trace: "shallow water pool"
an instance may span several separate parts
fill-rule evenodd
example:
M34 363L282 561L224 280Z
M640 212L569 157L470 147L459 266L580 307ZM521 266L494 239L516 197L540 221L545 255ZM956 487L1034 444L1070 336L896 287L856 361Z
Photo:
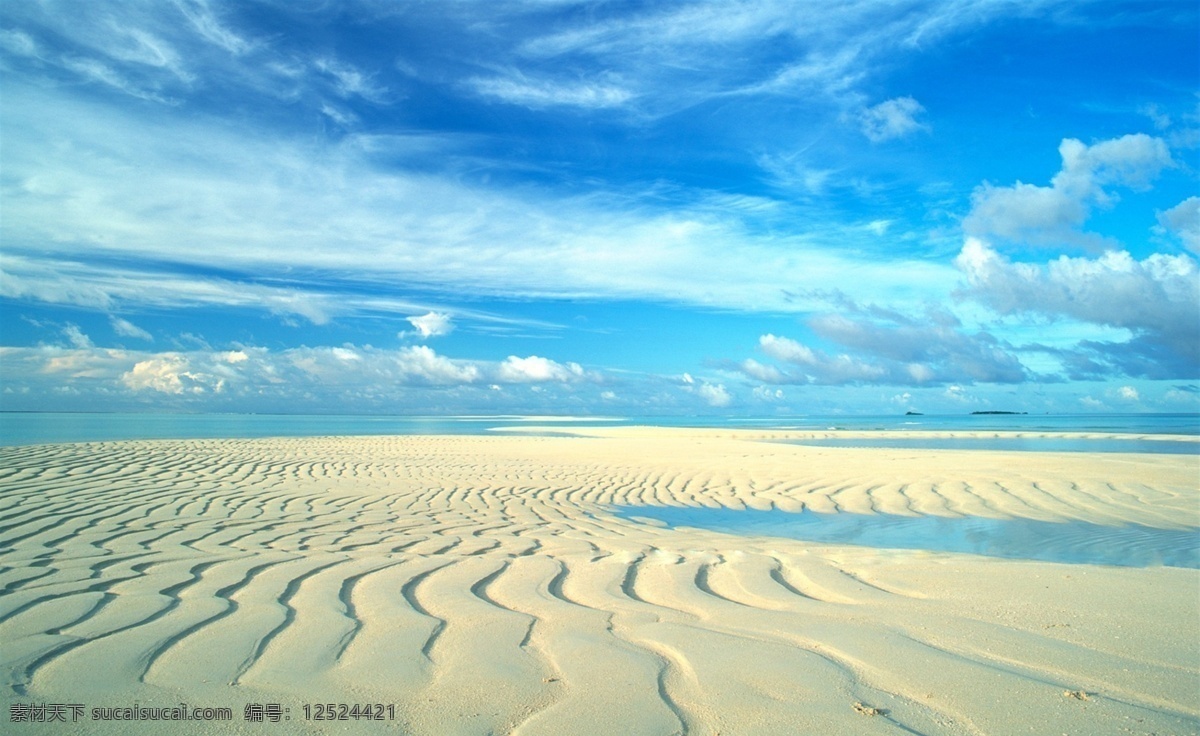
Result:
M1022 519L992 519L977 517L914 517L882 514L820 513L807 510L798 513L699 507L618 506L613 509L618 516L633 521L647 519L674 527L690 527L743 535L783 537L807 541L871 547L975 554L996 557L1066 563L1143 567L1159 565L1200 569L1200 529L1176 530L1133 525L1107 526L1078 521L1050 522Z

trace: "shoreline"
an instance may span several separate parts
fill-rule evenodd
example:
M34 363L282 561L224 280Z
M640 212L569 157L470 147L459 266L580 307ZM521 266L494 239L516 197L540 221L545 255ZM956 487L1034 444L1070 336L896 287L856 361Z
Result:
M945 432L1116 435L1152 438L1177 436L1200 439L1200 414L1037 415L1012 416L930 415L917 418L879 415L727 418L671 417L620 418L616 417L485 416L437 417L395 416L115 413L74 414L9 412L0 423L0 447L45 443L163 439L353 436L478 435L538 427L547 431L615 428L625 430L645 425L667 431L688 430L807 432Z
M1131 568L990 558L958 553L884 549L639 524L611 513L617 503L1137 524L1164 529L1200 529L1197 456L825 448L776 442L812 432L717 429L553 427L568 437L514 434L134 441L0 447L0 509L11 545L0 554L0 642L7 704L78 701L96 707L185 704L232 708L233 724L185 722L171 733L226 733L281 727L243 722L244 706L271 702L291 709L290 732L323 733L327 724L302 717L304 703L390 703L397 715L381 725L403 733L881 733L905 727L926 734L1009 733L1031 726L1053 732L1190 732L1200 725L1200 644L1194 638L1200 571L1188 568ZM83 733L127 733L129 724L90 721L74 724ZM337 727L364 733L380 731L381 723L350 720ZM54 732L26 723L19 733Z

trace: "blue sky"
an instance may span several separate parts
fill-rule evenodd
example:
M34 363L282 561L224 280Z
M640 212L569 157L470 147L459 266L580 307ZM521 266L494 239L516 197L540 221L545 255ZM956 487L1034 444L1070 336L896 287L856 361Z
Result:
M114 410L417 413L712 414L949 413L994 409L1065 412L1200 410L1200 11L1194 2L964 1L936 2L581 2L546 0L479 2L151 2L31 2L0 5L0 408L8 410Z

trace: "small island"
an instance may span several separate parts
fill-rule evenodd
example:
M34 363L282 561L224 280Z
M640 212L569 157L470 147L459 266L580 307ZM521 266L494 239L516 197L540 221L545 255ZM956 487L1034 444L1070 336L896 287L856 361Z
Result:
M905 412L905 416L923 416L923 413L915 411L910 411Z
M987 411L974 411L969 414L974 415L1024 415L1029 412L1002 411L992 410Z

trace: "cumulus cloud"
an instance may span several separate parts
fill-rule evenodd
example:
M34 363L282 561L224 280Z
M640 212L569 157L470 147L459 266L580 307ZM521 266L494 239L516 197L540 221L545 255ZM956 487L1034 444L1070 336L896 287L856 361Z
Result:
M1164 140L1136 133L1089 146L1076 139L1064 139L1059 148L1062 165L1048 187L1018 182L1011 186L996 186L986 183L977 188L972 196L972 209L963 222L963 228L971 236L996 238L1031 245L1100 245L1103 241L1096 236L1084 234L1079 230L1095 207L1109 207L1119 199L1108 187L1121 186L1140 191L1146 189L1163 169L1175 165Z
M1176 233L1186 248L1196 254L1200 254L1200 197L1192 196L1172 208L1158 214L1158 220L1161 226L1170 231Z
M841 313L816 315L809 322L810 328L819 336L844 346L866 352L887 362L903 367L902 373L918 383L953 381L1009 383L1022 382L1026 373L1017 359L1000 340L986 332L967 333L958 318L943 308L928 308L922 318L913 318L892 310L876 308L865 309L851 305Z
M525 358L510 356L498 366L495 375L501 382L520 383L553 381L558 382L566 382L582 379L585 375L584 369L577 363L561 364L552 360L533 355Z
M1128 329L1133 337L1125 343L1080 342L1078 348L1083 351L1080 367L1090 364L1093 375L1116 370L1132 375L1154 378L1191 378L1200 373L1200 270L1192 256L1153 254L1138 262L1128 252L1110 251L1097 258L1061 256L1045 265L1011 262L982 240L969 237L955 261L968 283L960 295L976 300L1003 315L1037 314L1052 318L1064 318Z
M537 356L511 357L501 362L465 360L443 356L424 344L390 350L355 345L303 347L277 351L247 346L230 350L198 349L155 352L98 348L90 344L76 347L50 346L0 348L6 383L15 392L37 390L43 397L63 386L102 401L152 402L246 410L247 406L289 407L299 401L334 408L354 400L356 408L396 408L396 402L418 396L427 404L436 396L475 391L476 398L511 383L532 390L545 386L555 388L558 393L546 392L548 397L572 393L572 384L601 379L575 362L561 363Z
M709 405L713 407L724 407L730 405L733 399L731 395L722 384L716 384L704 383L697 388L697 394Z
M890 310L860 307L847 302L842 313L816 315L807 324L817 336L846 348L848 352L833 355L786 337L767 334L759 338L759 349L783 366L769 365L748 358L739 365L740 372L751 378L770 384L833 384L935 385L950 382L1018 383L1027 380L1028 374L1009 346L986 332L967 333L957 318L944 310L931 309L922 319L915 319Z
M1129 386L1121 386L1118 390L1117 394L1122 400L1135 402L1140 400L1140 395L1136 388Z
M928 126L919 122L916 117L924 112L924 108L913 97L901 97L888 100L866 109L860 115L861 130L867 138L876 143L908 136L919 131L928 130Z
M480 380L482 372L479 366L469 361L454 360L438 354L427 346L412 346L393 351L378 350L347 345L339 347L305 347L284 351L267 363L275 370L297 369L303 373L302 381L306 383L315 381L334 390L339 386L362 386L371 384L409 386L446 386L470 384Z
M407 321L415 327L422 338L445 335L455 329L449 314L431 311L423 315L407 317Z
M789 338L768 334L759 338L760 349L769 356L794 367L791 371L781 372L777 370L757 373L747 370L752 376L761 380L768 380L773 373L781 383L806 383L810 382L836 384L879 381L886 377L887 372L883 367L858 360L846 354L831 356ZM745 370L749 364L743 364Z
M761 401L770 402L778 401L784 399L784 391L778 388L764 385L761 385L754 388L752 393L755 398Z
M124 385L135 391L154 391L166 394L178 395L187 393L196 394L203 394L209 391L220 393L224 387L224 379L206 372L194 370L188 357L180 354L164 354L160 356L137 362L129 371L122 375L121 380Z
M437 354L427 346L415 346L399 350L394 360L404 378L424 383L439 384L453 384L472 383L480 379L482 370L476 365L462 361L456 361Z
M733 397L723 384L714 384L706 380L696 378L685 372L679 378L682 384L682 391L697 396L710 406L719 408L731 405Z

